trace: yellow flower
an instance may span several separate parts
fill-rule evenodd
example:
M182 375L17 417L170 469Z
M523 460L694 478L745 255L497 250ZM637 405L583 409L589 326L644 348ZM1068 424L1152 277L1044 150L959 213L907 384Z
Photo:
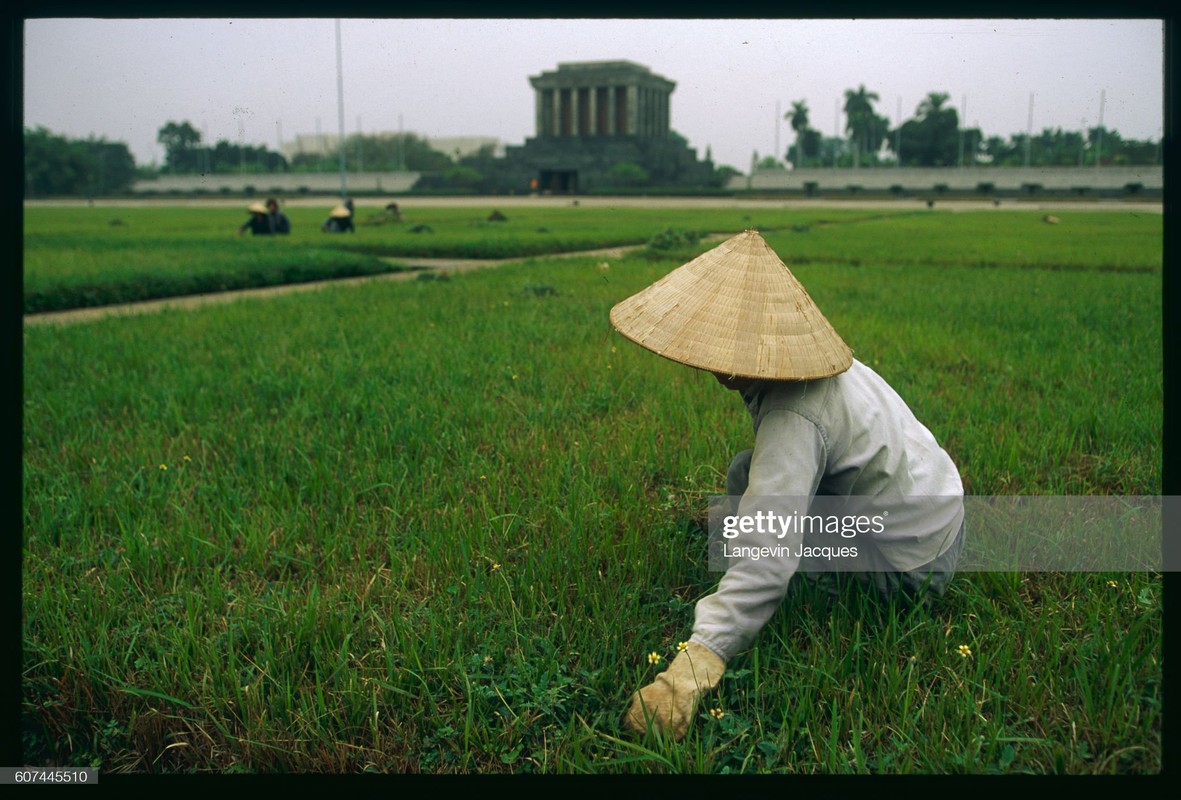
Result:
M648 654L648 659L649 663L654 665L660 663L661 657L658 653L652 652Z
M1118 583L1114 580L1110 580L1106 582L1108 586L1114 588L1118 587Z
M966 658L972 656L972 651L968 645L961 645L958 647L958 651L961 656Z
M715 707L709 710L712 717L719 720L725 716L725 712L720 708Z
M183 460L186 462L191 462L192 458L188 455L184 455Z
M687 650L688 642L682 641L677 644L678 651L683 651Z
M496 571L500 569L501 567L500 563L496 562L493 562L492 567L491 566L492 571Z
M486 480L486 475L482 474L479 477L480 480Z
M159 466L159 470L163 471L167 471L168 467L164 464L162 462Z

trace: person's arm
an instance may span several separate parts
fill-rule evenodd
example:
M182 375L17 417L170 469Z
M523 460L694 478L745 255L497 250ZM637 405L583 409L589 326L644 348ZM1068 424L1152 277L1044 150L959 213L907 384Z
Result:
M735 543L784 548L788 556L732 559L716 591L697 602L693 634L666 671L634 694L624 722L633 730L642 733L657 728L680 740L686 733L702 696L717 686L725 672L727 660L750 644L777 608L798 565L797 553L803 535L770 536L732 538ZM825 443L818 427L793 411L778 410L769 412L760 422L750 468L748 489L739 504L738 514L755 514L758 510L788 512L782 505L794 498L806 507L818 488L826 455Z
M764 546L773 548L774 556L754 558L748 555L732 558L716 590L696 603L693 633L690 639L708 648L725 661L749 646L779 605L798 566L798 551L804 537L794 528L779 538L778 532L741 534L725 541L731 548ZM795 512L806 514L824 473L827 454L824 438L816 425L793 411L773 409L760 422L750 468L748 488L738 506L737 515L753 518L760 511L786 517Z

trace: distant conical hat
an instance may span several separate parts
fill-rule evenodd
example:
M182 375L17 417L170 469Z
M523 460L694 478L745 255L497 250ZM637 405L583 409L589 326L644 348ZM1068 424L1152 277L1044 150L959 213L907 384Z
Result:
M331 210L329 216L333 218L346 218L351 216L351 212L345 205L338 205Z
M266 214L270 213L268 209L262 202L254 202L248 206L248 211L252 213Z
M617 304L610 312L611 323L621 334L657 354L677 362L716 373L759 379L800 380L828 377L846 371L852 364L852 351L838 335L797 280L757 231L748 230L726 241L666 275L647 288Z

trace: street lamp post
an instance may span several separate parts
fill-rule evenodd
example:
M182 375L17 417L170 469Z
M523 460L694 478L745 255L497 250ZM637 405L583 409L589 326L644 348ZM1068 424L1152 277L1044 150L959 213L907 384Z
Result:
M342 201L347 199L346 164L345 149L345 133L342 62L340 21L338 18L335 23L337 74L338 112L339 142L339 157Z
M1103 117L1105 97L1105 90L1101 90L1099 110L1099 117L1097 129L1097 137L1096 148L1095 165L1098 170L1101 160L1102 150L1103 126Z

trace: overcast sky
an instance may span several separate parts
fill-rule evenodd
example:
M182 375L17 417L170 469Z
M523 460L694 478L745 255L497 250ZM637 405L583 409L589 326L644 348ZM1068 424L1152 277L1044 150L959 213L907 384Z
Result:
M709 147L715 161L747 171L753 154L782 156L795 137L784 116L801 99L809 106L811 126L828 136L844 129L844 94L863 85L879 97L875 110L892 121L909 118L929 92L946 93L966 124L1005 138L1028 129L1032 101L1032 129L1078 130L1099 123L1101 104L1103 125L1127 139L1161 139L1163 111L1163 26L1159 20L689 20L343 19L341 33L345 134L405 131L424 136L490 136L514 146L535 135L534 96L528 78L570 61L631 60L676 83L671 99L671 124L703 158ZM163 163L156 132L169 121L190 121L208 145L223 140L278 149L280 138L339 131L335 19L29 19L25 26L24 124L73 138L100 137L126 143L139 164Z

